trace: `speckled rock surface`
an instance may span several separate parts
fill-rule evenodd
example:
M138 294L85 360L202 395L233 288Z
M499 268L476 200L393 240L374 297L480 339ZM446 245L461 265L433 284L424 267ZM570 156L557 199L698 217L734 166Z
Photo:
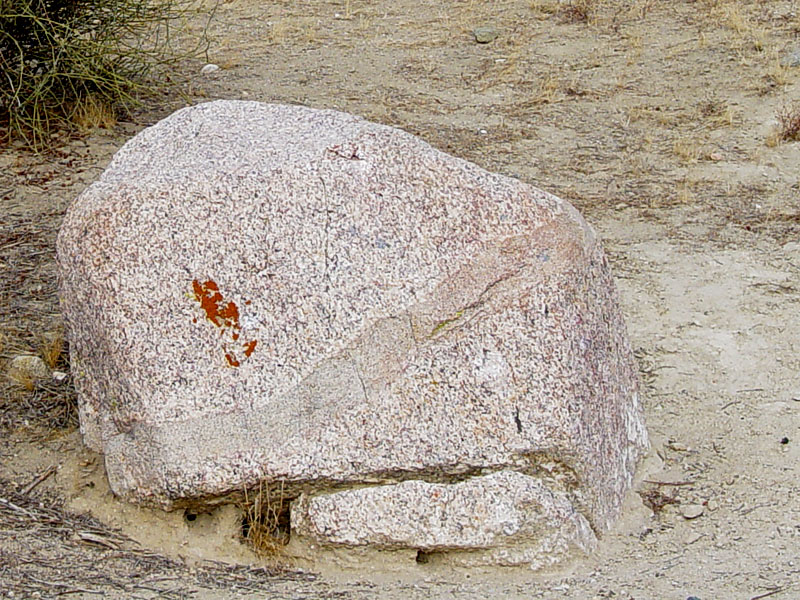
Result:
M318 491L409 480L450 483L508 469L529 475L572 505L597 532L615 520L647 437L637 390L636 372L605 257L592 229L569 204L527 185L441 153L410 134L337 112L249 102L219 101L181 110L127 142L104 173L70 206L58 239L61 300L67 326L85 444L104 453L112 490L128 500L168 507L207 500L264 480L285 482L288 490ZM542 508L543 514L559 514L555 504Z
M501 471L488 475L475 477L453 484L432 483L416 480L344 491L320 496L302 496L292 506L292 532L311 539L311 543L390 548L416 548L426 552L448 551L452 563L467 565L494 564L510 565L529 564L538 568L557 562L575 548L588 552L596 546L596 537L589 524L570 502L565 493L551 490L537 478L513 471Z

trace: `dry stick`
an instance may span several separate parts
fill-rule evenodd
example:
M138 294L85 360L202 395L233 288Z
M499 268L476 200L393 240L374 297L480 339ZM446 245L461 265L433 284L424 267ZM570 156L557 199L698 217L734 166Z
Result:
M771 504L765 503L761 503L744 510L740 512L740 515L744 516L760 508L772 506Z
M766 597L771 596L787 589L786 587L782 587L751 597L750 600L758 600Z
M650 480L643 480L644 484L645 483L656 485L667 486L683 486L692 485L696 482L690 481L670 482L666 482Z
M34 517L35 515L29 511L5 499L0 497L0 504L6 505L10 508L18 511L30 517Z
M53 581L49 581L37 578L28 574L28 578L34 582L52 587L65 588L61 591L55 593L58 595L63 595L75 593L83 593L104 595L104 591L100 590L95 590L73 586L65 582Z
M57 470L56 465L51 465L42 473L38 476L30 483L21 490L21 495L26 495L30 493L33 489L44 481Z

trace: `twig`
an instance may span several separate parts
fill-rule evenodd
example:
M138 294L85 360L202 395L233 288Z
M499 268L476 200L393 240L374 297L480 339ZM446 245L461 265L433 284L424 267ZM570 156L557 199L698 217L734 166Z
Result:
M85 588L75 587L63 582L43 580L28 574L29 579L37 583L53 587L64 588L63 590L57 592L57 595L63 595L75 593L85 593L103 595L105 593L101 590L93 590Z
M766 597L771 596L787 589L786 587L780 587L758 595L751 597L750 600L758 600Z
M89 531L78 531L78 536L82 541L103 546L115 550L119 550L119 545L106 537Z
M43 472L38 476L30 483L21 490L21 494L26 495L30 493L33 489L47 479L51 475L56 472L57 468L55 465L52 465Z
M663 486L683 486L692 485L696 482L690 481L670 482L666 482L650 480L643 480L644 483Z
M29 511L9 501L4 498L0 498L0 504L3 504L30 517L34 517L35 515Z
M740 511L740 513L739 514L743 516L749 514L757 509L765 507L773 506L770 504L766 503L762 503L753 506L747 509Z

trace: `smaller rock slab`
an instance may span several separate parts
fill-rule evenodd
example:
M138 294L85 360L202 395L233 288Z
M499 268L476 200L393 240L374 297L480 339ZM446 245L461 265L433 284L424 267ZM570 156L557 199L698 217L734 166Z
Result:
M454 561L469 564L532 564L542 566L556 562L573 548L588 552L596 546L596 538L587 520L577 512L565 495L547 488L540 480L515 471L506 470L492 474L478 476L456 483L433 483L417 480L350 490L319 496L302 495L292 506L292 531L318 544L347 547L368 546L387 549L414 548L424 552L484 550L491 549L491 554L470 555L469 560ZM524 552L517 548L525 543Z

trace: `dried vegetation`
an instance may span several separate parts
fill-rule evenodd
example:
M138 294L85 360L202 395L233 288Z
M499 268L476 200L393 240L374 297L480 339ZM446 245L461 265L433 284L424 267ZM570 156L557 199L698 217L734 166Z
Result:
M39 492L28 485L22 490L12 482L0 478L0 598L49 598L80 594L102 597L154 597L177 600L189 597L200 587L220 592L236 589L246 593L264 592L277 582L308 580L309 576L275 567L245 567L206 562L191 567L181 561L173 560L139 547L133 540L87 515L75 514L63 509L63 499Z
M35 149L42 150L53 132L73 125L83 129L114 126L117 112L131 107L153 69L174 62L173 29L179 20L194 12L192 0L34 0L1 0L0 5L0 144L18 137ZM205 47L202 38L200 44L182 55L193 54Z
M252 490L245 489L240 505L242 512L242 538L263 558L275 561L282 559L283 549L289 541L290 532L289 513L289 507L290 499L284 495L284 489L282 483L275 487L262 482L258 487Z

